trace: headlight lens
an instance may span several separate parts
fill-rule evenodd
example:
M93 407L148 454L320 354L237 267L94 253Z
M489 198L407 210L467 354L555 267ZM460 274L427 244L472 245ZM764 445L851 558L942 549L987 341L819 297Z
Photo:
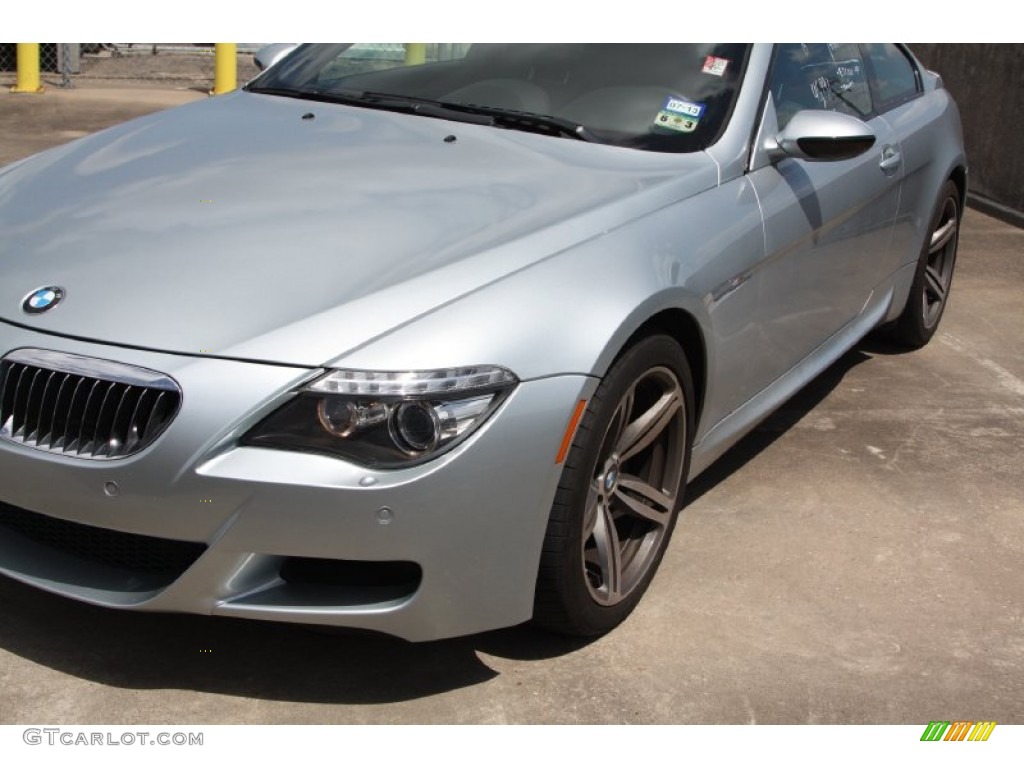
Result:
M453 447L486 420L519 381L509 370L495 366L478 366L466 368L400 372L337 370L329 372L299 390L294 398L264 419L246 434L241 442L247 445L319 452L339 456L368 467L401 467L425 461Z

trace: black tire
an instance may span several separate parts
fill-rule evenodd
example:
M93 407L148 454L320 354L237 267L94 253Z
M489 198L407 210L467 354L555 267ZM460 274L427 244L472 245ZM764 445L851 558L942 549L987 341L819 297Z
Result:
M650 584L669 542L682 503L693 432L694 399L692 377L684 352L670 336L656 335L641 339L617 359L589 402L568 453L550 516L542 553L535 598L534 622L549 630L576 636L598 636L611 630L631 613Z
M947 181L941 192L930 222L906 305L900 317L894 321L889 330L890 339L897 344L912 349L921 348L929 342L936 331L947 304L956 260L961 214L961 201L958 187L951 181Z

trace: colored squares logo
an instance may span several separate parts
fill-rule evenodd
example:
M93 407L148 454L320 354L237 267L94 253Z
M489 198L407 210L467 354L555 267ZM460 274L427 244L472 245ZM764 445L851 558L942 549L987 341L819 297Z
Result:
M996 725L995 721L931 721L926 727L920 741L987 741Z

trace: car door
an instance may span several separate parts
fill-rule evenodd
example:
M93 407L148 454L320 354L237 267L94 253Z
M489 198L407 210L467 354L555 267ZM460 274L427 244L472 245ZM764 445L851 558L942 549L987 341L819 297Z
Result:
M867 122L877 138L870 150L853 159L815 162L792 158L772 161L765 152L755 147L749 177L756 191L764 219L766 256L760 282L760 347L757 352L765 386L792 368L862 313L875 287L890 273L888 253L898 204L901 164L899 146L889 125L875 114L865 66L858 46L842 44L787 44L776 46L760 134L775 135L799 110L826 109L848 113Z
M949 99L925 99L922 78L916 63L899 45L884 43L862 45L871 77L872 94L875 110L898 137L902 164L902 187L890 254L892 271L918 259L923 239L930 224L937 192L946 177L947 168L934 169L930 167L939 155L935 150L948 142L946 111Z

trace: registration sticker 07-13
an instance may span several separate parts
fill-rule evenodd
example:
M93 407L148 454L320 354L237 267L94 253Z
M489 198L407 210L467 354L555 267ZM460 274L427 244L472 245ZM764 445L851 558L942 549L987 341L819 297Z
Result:
M654 122L654 127L684 133L692 133L697 129L700 120L704 113L705 105L688 101L674 97L669 97L656 116Z

